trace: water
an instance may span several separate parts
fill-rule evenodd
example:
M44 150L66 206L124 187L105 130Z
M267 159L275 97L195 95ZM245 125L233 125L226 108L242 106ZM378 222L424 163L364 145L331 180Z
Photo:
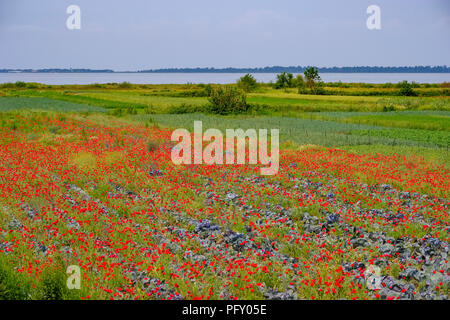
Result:
M138 84L175 84L198 83L221 83L219 84L234 83L239 78L245 74L241 73L0 73L0 83L21 81L28 82L34 82L57 85L72 84L113 83L128 82ZM356 82L373 83L384 83L388 82L395 83L405 80L421 83L435 83L450 82L450 73L324 73L319 74L324 82L337 82L339 81L352 83ZM268 82L276 80L276 73L255 73L254 76L259 82Z

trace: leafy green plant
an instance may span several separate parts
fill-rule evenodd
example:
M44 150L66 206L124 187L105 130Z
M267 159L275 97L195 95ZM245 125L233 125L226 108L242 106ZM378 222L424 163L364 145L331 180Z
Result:
M316 82L321 80L320 76L319 75L318 69L314 67L309 67L304 71L304 75L306 80L306 85L313 94L316 86Z
M237 87L244 91L245 92L250 92L257 88L257 82L255 78L250 74L246 74L246 75L240 78L237 82Z
M292 73L283 72L277 75L277 80L274 85L276 89L287 88L291 88L295 86L295 82Z
M126 89L127 88L132 88L133 85L129 82L125 81L121 83L117 86L120 88Z
M403 96L415 96L417 95L415 91L413 89L413 85L411 84L407 81L404 81L398 84L400 89L399 94Z
M227 86L223 87L219 87L213 90L209 98L210 106L209 111L213 113L222 115L234 113L239 113L246 112L249 107L246 101L246 95L241 91L231 86Z
M21 81L17 81L16 83L15 81L15 87L18 88L26 88L27 84L25 82Z

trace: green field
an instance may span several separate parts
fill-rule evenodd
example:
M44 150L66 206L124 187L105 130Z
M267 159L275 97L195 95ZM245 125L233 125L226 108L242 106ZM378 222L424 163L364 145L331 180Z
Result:
M18 88L13 85L0 85L0 112L22 109L45 110L67 112L106 112L113 116L125 118L131 121L173 128L181 127L192 129L194 120L202 120L204 127L224 128L280 128L280 141L297 145L308 144L347 149L353 152L361 151L387 153L394 150L413 152L447 165L450 140L450 99L445 85L420 85L418 97L395 96L396 87L385 85L350 84L327 84L327 95L298 94L296 89L281 89L277 90L266 84L262 84L253 92L247 94L247 101L250 107L246 114L221 116L208 113L208 98L205 94L205 85L138 85L123 83L123 84L52 86L37 84L28 84L22 88Z
M300 94L293 89L276 89L264 84L245 97L233 88L218 88L208 97L203 85L125 85L52 86L28 84L0 86L0 228L5 232L0 232L0 299L224 299L233 298L257 300L278 298L289 299L431 299L446 299L448 291L441 264L428 264L431 260L444 261L448 249L440 244L449 241L448 201L450 173L450 99L440 86L420 87L421 94L413 97L395 96L395 87L351 85L328 87L325 95ZM203 129L279 129L281 150L278 174L263 177L256 166L248 164L176 165L172 158L172 129L183 128L193 131L194 121L203 121ZM386 279L403 289L371 288L361 277L361 262L368 267L376 260L385 261L380 265L380 281ZM68 266L81 266L83 271L81 290L70 291L66 284ZM215 109L214 98L220 90L227 112ZM424 275L424 279L406 278L407 269Z
M18 110L43 110L65 112L105 112L106 109L99 107L90 105L71 102L53 99L46 98L32 97L0 97L0 112L4 112Z

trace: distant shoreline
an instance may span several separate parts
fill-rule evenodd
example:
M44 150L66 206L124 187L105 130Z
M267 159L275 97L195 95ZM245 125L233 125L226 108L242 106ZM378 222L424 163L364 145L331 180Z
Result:
M143 73L279 73L283 72L296 73L303 73L307 67L299 66L292 66L288 67L274 66L275 67L253 68L176 68L154 69L134 71L117 71L109 69L101 69L97 70L93 69L60 69L56 68L36 69L0 69L0 73L138 73L136 74ZM450 67L444 66L439 66L387 67L376 67L358 66L356 67L326 67L318 68L320 73L417 73L450 73Z

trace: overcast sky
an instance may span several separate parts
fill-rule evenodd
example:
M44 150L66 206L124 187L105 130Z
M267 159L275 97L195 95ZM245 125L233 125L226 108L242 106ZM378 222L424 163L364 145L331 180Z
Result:
M121 0L0 0L0 68L108 68L118 70L135 70L171 67L259 67L277 65L287 66L294 65L334 66L375 65L389 66L406 65L450 65L450 0L225 0ZM69 30L66 26L67 15L66 10L71 3L81 7L81 30ZM368 16L365 9L373 3L381 8L381 30L368 30L366 23Z

